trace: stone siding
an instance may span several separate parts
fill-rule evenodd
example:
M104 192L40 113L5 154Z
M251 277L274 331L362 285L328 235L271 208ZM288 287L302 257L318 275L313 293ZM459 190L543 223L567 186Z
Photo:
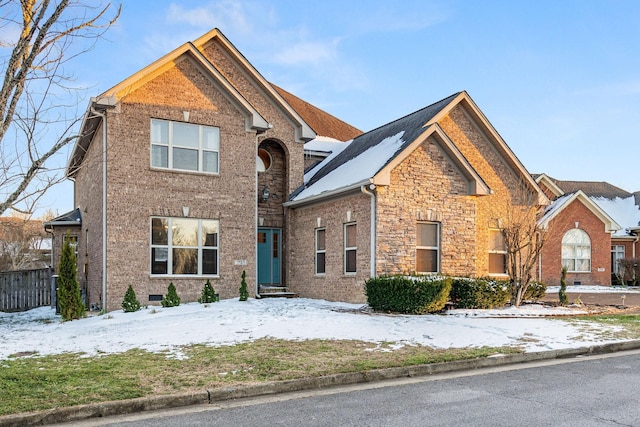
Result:
M467 195L467 183L458 170L444 154L436 141L430 138L420 146L398 166L392 171L390 187L377 187L377 217L377 275L415 273L416 267L417 222L432 221L440 224L441 238L440 260L442 273L454 275L474 275L476 271L477 245L475 222L476 218L476 198Z

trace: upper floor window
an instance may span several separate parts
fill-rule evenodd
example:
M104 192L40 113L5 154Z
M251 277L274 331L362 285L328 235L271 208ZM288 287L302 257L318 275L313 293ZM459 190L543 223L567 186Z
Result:
M564 234L562 241L562 264L570 272L591 272L591 242L589 236L585 231L578 229L571 229Z
M438 273L440 269L440 224L435 222L417 222L416 252L416 273Z
M507 251L502 230L498 229L489 229L489 274L498 275L502 275L507 273Z
M151 167L209 173L219 173L219 128L207 126L156 119L151 119Z
M151 274L170 275L218 275L218 246L219 224L217 220L161 217L151 217Z

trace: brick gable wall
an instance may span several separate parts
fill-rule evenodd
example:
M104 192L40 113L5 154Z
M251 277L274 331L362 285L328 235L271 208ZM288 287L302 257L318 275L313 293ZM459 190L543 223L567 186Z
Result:
M559 285L562 266L562 239L567 231L576 227L576 221L578 224L578 228L586 232L591 240L591 272L585 273L567 273L567 285L579 282L584 285L611 285L611 235L605 232L603 222L599 219L578 200L574 201L555 217L549 225L549 237L542 251L541 275L543 282L550 286Z
M292 186L302 181L303 159L303 144L294 142L294 128L290 122L281 118L277 109L271 107L265 116L275 127L259 138L245 129L245 118L192 59L184 57L175 61L175 65L125 96L116 109L108 112L108 214L107 273L108 292L107 311L119 309L127 286L132 285L140 301L147 305L149 295L164 295L170 282L174 283L183 301L195 301L199 296L207 277L150 276L150 217L155 216L183 217L183 207L189 207L189 218L219 220L219 277L211 277L213 286L223 299L237 296L242 270L247 272L247 282L251 295L255 292L256 245L255 241L257 189L255 163L258 140L278 136L283 148L276 157L276 166L297 173L295 178L285 174ZM216 175L153 169L150 165L150 122L152 118L220 127L220 173ZM102 207L102 137L98 130L76 180L77 205L83 210L83 228L89 235L89 274L90 302L100 302L102 282ZM280 184L279 198L284 199L289 188ZM271 106L266 100L250 100L262 105ZM187 121L184 111L190 113Z

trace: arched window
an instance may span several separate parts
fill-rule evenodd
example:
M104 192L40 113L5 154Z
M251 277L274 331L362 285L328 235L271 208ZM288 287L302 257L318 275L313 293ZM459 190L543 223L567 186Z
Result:
M563 236L562 243L562 264L570 272L591 272L591 242L589 236L585 231L578 229L571 229Z
M264 172L270 169L272 161L271 156L267 150L261 148L258 150L257 165L257 171L260 172Z

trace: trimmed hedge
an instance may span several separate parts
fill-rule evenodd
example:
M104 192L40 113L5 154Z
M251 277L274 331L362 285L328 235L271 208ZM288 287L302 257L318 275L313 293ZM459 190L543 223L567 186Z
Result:
M452 281L452 287L450 297L456 308L483 309L487 309L505 306L510 299L510 290L508 281L501 281L489 278L454 278Z
M369 279L365 283L365 292L369 306L374 310L379 311L415 314L434 313L442 310L448 300L451 289L451 279L447 277L421 276L397 276L383 276Z

